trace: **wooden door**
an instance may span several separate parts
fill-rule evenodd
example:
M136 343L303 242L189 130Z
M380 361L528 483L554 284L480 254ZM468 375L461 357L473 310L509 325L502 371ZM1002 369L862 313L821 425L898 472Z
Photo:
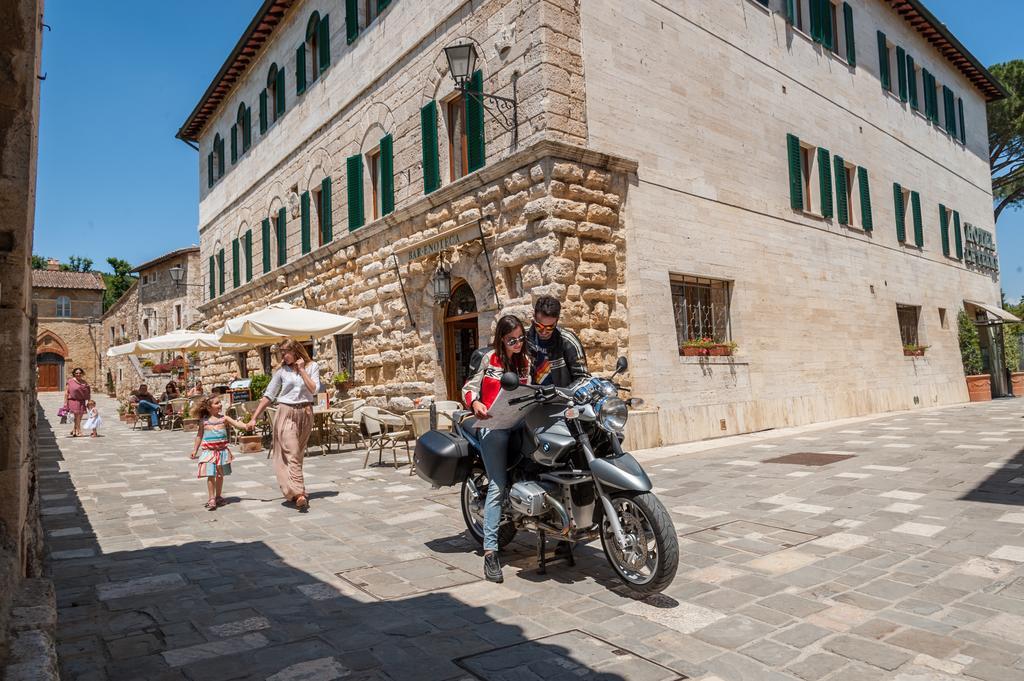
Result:
M447 393L449 399L461 401L461 390L469 375L469 363L475 350L479 347L478 330L478 316L475 298L469 285L464 281L458 281L453 288L445 313L444 365Z
M57 391L61 389L59 383L60 375L60 366L57 364L38 364L38 383L37 390L41 392L53 391Z

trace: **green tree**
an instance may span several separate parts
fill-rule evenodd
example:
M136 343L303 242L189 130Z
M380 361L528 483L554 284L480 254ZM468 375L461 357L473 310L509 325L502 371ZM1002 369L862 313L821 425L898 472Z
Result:
M959 343L963 367L966 375L977 375L982 373L983 365L979 334L975 325L963 309L958 314L958 327Z
M89 258L75 255L69 257L68 264L61 264L61 270L75 272L92 272L93 261Z
M31 257L31 268L35 270L42 270L46 269L47 265L47 259L45 256L41 256L34 254Z
M1007 366L1011 372L1021 371L1022 358L1022 338L1024 338L1024 323L1009 323L1004 325L1004 342ZM1003 308L1018 317L1024 319L1024 295L1016 305L1005 302L1005 295Z
M1024 205L1024 60L1013 60L991 66L990 71L1002 84L1009 93L1010 97L988 104L988 115L990 155L990 167L995 205L994 215L997 221L1004 208Z
M127 261L114 257L108 257L107 261L114 274L102 273L106 288L104 295L103 310L109 309L136 281L136 277L131 275L132 265Z

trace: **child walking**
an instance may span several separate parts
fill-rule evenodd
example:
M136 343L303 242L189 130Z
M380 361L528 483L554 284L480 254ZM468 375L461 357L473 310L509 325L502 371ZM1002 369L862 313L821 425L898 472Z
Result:
M197 477L207 479L209 501L204 506L209 512L226 503L222 495L224 476L231 474L231 464L233 457L228 447L227 425L243 430L247 430L245 424L221 413L222 406L220 396L215 395L198 402L196 414L200 420L193 452L191 456L192 460L199 459ZM203 457L199 457L200 447L204 450Z
M86 403L86 419L82 426L86 430L92 430L90 437L103 437L98 434L98 427L103 424L98 409L94 400L88 400Z

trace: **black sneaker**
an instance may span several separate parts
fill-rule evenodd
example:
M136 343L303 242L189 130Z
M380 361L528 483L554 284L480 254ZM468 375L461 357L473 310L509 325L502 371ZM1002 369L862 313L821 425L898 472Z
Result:
M487 580L497 583L503 583L502 568L496 551L484 556L484 575Z

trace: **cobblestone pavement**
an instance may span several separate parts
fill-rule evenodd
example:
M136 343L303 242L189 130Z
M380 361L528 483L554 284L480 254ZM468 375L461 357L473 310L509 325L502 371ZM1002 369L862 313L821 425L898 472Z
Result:
M877 417L826 427L720 441L683 455L686 447L646 451L642 455L680 534L682 564L674 584L662 596L636 602L618 588L598 546L581 547L577 569L553 565L546 576L536 575L530 535L520 535L508 555L504 585L481 582L481 559L465 536L453 490L432 491L404 468L363 468L357 452L308 457L306 471L313 499L309 514L284 507L264 454L238 456L224 493L232 503L214 512L204 511L205 487L189 459L190 433L133 432L117 421L111 400L103 399L105 439L69 439L54 417L59 396L41 397L47 419L40 420L40 481L49 560L59 604L59 651L64 679L552 679L778 681L785 679L940 681L968 678L995 681L1024 680L1024 399ZM838 455L839 460L818 466L766 461L798 452Z

